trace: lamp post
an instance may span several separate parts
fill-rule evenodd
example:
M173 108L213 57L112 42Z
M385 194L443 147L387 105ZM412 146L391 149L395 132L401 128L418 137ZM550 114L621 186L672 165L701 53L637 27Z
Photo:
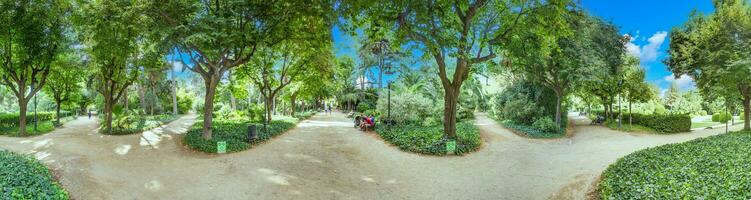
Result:
M622 128L622 112L621 107L622 90L623 80L622 78L618 80L619 93L618 100L618 109L619 113L618 120L618 127L619 129Z
M34 130L36 133L38 124L37 121L38 123L37 108L37 95L35 92L34 97ZM32 84L32 91L34 90Z

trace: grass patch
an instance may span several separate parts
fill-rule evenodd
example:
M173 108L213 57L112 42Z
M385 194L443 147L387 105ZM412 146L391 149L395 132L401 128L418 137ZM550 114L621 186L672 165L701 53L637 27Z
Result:
M660 133L653 129L648 127L643 126L636 124L623 123L619 129L618 127L618 123L616 122L606 122L605 125L609 128L613 130L629 132L639 132L656 133Z
M0 198L5 199L69 199L68 194L53 178L47 167L42 164L30 156L22 155L8 151L0 150Z
M224 120L219 119L212 122L212 140L205 140L202 136L203 121L198 121L193 125L184 138L184 143L189 147L196 150L208 153L217 153L217 142L224 141L227 143L227 152L239 152L251 148L252 145L264 142L289 130L295 127L298 120L295 118L288 117L271 121L264 130L263 125L258 123L251 123L250 121ZM250 125L256 125L258 133L258 139L252 143L248 143L247 127Z
M446 155L446 140L443 139L443 125L431 126L428 127L416 124L407 124L390 127L390 129L385 126L377 126L376 131L383 139L405 151L433 155ZM456 154L461 155L478 150L481 145L482 141L479 133L479 129L470 122L457 122Z
M560 138L565 136L564 132L562 130L560 133L548 132L543 131L531 126L524 125L515 123L509 120L505 120L500 123L505 127L512 130L514 132L521 135L531 138Z
M717 125L723 124L725 123L713 122L692 122L691 129L702 128L704 128Z
M696 139L691 141L675 144L670 144L638 151L619 159L604 171L598 189L601 199L751 199L751 157L749 153L751 149L751 131L742 131Z
M113 126L111 134L107 131L105 123L101 125L100 131L102 134L115 135L126 135L138 133L155 128L168 123L178 118L170 114L163 114L161 115L144 116L136 115L132 115L121 117L117 119L113 119Z
M52 121L42 121L38 123L37 129L35 132L33 122L27 125L26 128L26 134L19 137L26 137L42 135L50 132L54 130L55 130L54 122ZM18 135L19 127L17 126L13 126L9 127L5 126L7 127L0 127L0 135L16 137L20 136Z

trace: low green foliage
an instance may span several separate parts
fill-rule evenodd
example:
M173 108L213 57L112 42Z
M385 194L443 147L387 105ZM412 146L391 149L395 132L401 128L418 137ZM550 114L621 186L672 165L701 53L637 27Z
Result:
M309 118L316 114L316 112L314 111L307 111L303 112L296 112L293 116L299 120L304 120Z
M281 134L293 128L298 121L296 118L287 118L279 120L273 120L267 125L265 130L263 125L258 123L252 123L248 121L226 120L214 120L212 124L212 140L205 140L202 136L202 131L203 121L197 121L187 133L184 139L184 143L191 148L202 152L213 153L217 153L217 142L224 141L227 143L227 152L238 152L250 148L252 144L248 143L247 129L249 125L255 125L258 132L258 139L253 142L253 144L261 143Z
M686 132L690 131L691 127L691 117L686 114L654 114L648 115L635 113L629 114L625 113L622 117L624 122L628 122L630 114L633 125L634 124L639 125L653 129L657 133L675 133ZM600 111L595 113L600 116L606 116ZM612 116L618 116L618 112L614 112Z
M683 143L666 145L638 151L619 159L605 170L598 188L601 199L751 199L751 157L749 153L751 149L751 132L746 131L719 135L698 139Z
M389 128L383 125L377 126L376 130L383 139L405 151L434 155L443 155L447 154L445 145L446 141L443 138L443 126L441 125L428 127L417 124L404 124ZM482 140L480 136L479 131L471 122L457 122L456 154L461 155L475 151L481 146Z
M723 113L717 113L713 114L711 118L712 122L717 122L724 123L731 120L732 115L731 117L730 113L725 112Z
M636 124L631 123L631 124L627 121L629 120L624 120L622 124L621 123L621 128L618 128L618 123L613 121L607 122L605 124L608 128L621 131L632 132L652 133L656 132L654 129Z
M4 114L0 114L0 127L11 127L18 126L19 120L19 113L6 113ZM48 121L56 119L56 112L37 112L37 119L40 121ZM26 121L27 125L33 123L34 113L32 112L27 112ZM71 116L73 113L66 111L61 111L61 116Z
M162 114L160 115L145 116L135 115L130 115L119 117L113 120L113 129L111 133L107 132L104 124L101 125L100 132L104 134L117 135L125 135L138 133L155 128L168 123L178 118L170 114Z
M54 121L42 121L37 124L37 129L35 132L34 128L33 123L26 126L26 134L21 137L35 136L40 135L51 132L51 131L55 130ZM15 126L11 126L13 127L0 127L0 135L11 136L18 136L19 127Z
M562 129L558 129L558 132L545 131L539 128L532 126L525 125L516 123L510 120L505 120L500 123L505 127L519 134L521 134L527 137L534 138L557 138L565 136Z
M32 157L18 154L8 151L0 150L0 196L3 199L69 199L68 194L53 178L47 167L40 163Z

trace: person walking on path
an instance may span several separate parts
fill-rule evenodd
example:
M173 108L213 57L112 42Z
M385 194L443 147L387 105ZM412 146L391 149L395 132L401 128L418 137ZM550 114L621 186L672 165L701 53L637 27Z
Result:
M91 119L92 115L92 114L91 110L88 110L88 118Z

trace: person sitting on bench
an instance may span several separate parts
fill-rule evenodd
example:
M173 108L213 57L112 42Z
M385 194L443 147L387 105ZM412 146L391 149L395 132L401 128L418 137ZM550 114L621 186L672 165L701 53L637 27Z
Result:
M364 121L361 124L361 130L366 131L370 128L374 126L375 122L375 119L372 115L368 117L364 117Z

